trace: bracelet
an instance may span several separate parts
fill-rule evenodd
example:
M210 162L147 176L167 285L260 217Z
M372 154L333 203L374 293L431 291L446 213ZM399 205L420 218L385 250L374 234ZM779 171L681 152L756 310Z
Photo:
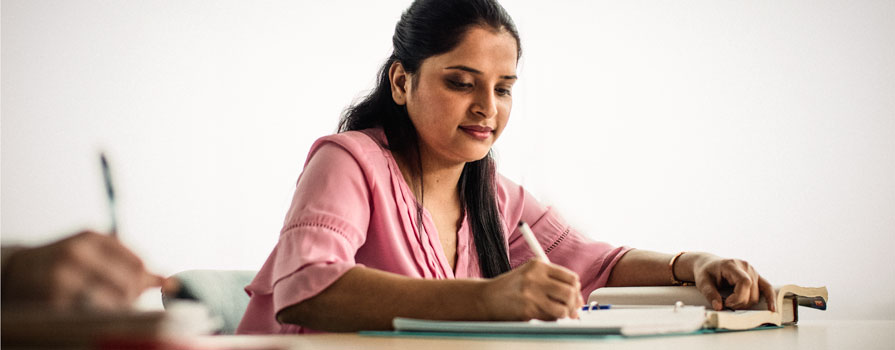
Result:
M671 279L671 284L677 286L690 286L695 284L692 282L682 281L677 279L674 272L674 267L676 262L679 257L686 253L685 250L674 255L669 262L668 266L670 271Z

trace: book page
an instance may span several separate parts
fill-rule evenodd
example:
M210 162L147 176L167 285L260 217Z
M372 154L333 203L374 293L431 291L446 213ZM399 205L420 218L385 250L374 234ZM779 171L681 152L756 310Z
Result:
M601 305L624 306L668 306L680 301L687 305L706 306L706 327L711 328L738 329L748 329L767 324L782 325L798 322L797 305L801 304L820 309L826 309L827 292L825 287L813 288L791 285L775 286L777 312L768 311L767 303L763 297L754 305L747 310L729 310L717 312L712 310L710 302L693 286L622 287L608 287L595 290L588 298L588 302L596 302ZM731 294L731 290L721 291L723 299Z

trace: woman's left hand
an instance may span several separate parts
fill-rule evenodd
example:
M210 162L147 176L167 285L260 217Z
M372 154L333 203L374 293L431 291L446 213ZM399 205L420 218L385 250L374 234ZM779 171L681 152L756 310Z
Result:
M737 259L723 258L708 254L703 254L693 266L693 274L697 288L711 303L714 310L719 311L726 307L734 309L746 309L757 303L760 297L764 295L769 311L775 311L775 294L771 285L762 277L756 271L748 262ZM733 286L733 293L723 300L717 288L723 285Z

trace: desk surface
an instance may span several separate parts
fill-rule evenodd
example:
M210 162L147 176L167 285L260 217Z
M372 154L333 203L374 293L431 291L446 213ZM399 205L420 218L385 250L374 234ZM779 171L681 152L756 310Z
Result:
M255 345L268 342L289 349L313 350L362 348L367 349L414 349L437 350L445 349L456 350L483 349L545 350L584 349L643 349L688 348L723 349L851 349L895 349L895 321L802 321L799 325L767 330L711 334L638 338L584 339L477 339L364 336L356 334L333 334L293 336L219 336L206 338L210 342L231 345Z

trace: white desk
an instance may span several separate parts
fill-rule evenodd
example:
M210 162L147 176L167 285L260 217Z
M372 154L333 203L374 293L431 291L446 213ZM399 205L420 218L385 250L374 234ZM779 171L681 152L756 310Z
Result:
M803 321L797 326L791 326L779 329L714 334L639 338L582 340L578 339L549 340L509 339L473 339L365 336L354 334L333 334L294 336L226 336L208 337L204 339L212 343L233 345L244 344L275 343L289 349L316 350L335 349L391 349L454 350L488 349L539 350L592 349L646 349L653 350L673 348L680 349L787 349L895 349L895 321Z

